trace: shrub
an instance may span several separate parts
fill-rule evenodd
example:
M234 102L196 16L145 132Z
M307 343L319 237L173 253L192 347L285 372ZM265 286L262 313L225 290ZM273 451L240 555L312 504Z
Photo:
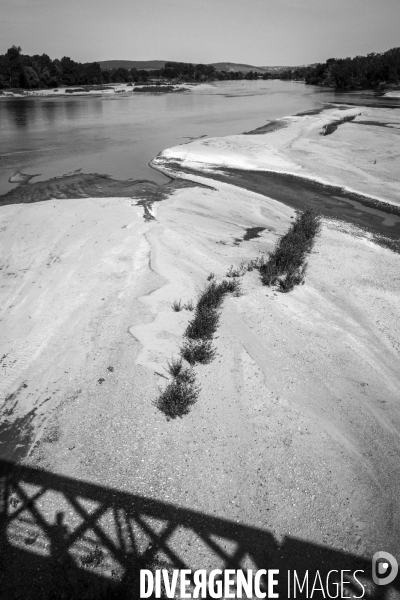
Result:
M192 300L191 300L187 302L184 306L185 309L189 311L193 311L194 309L194 304Z
M224 283L218 284L213 280L210 284L208 284L204 290L200 295L197 304L196 310L211 309L217 309L221 306L224 296L228 293L224 287Z
M183 310L184 307L183 306L181 302L181 300L177 301L174 301L171 306L172 306L172 308L175 312L179 312Z
M193 384L195 383L195 374L193 369L184 366L181 358L177 359L172 359L171 363L168 362L168 371L174 379L178 379L183 382Z
M157 408L165 414L169 418L182 417L190 412L190 407L196 402L200 392L200 387L193 382L186 381L180 377L176 377L166 387L156 402Z
M300 284L304 284L304 280L306 269L306 265L303 265L303 267L287 273L283 278L278 281L279 289L282 293L286 293L292 290L295 286Z
M228 281L223 281L222 284L221 284L226 294L231 293L235 294L239 294L241 290L241 281L237 278L233 278L235 279L231 279Z
M201 308L197 307L195 316L189 323L184 333L185 337L193 339L211 339L218 326L220 317L219 313L216 309L205 307Z
M212 344L210 340L186 340L183 346L180 351L182 356L189 364L193 365L197 363L203 364L207 364L211 362L215 357L216 351Z
M225 296L230 293L239 293L240 287L240 282L235 278L228 281L222 281L219 285L213 280L206 287L200 295L196 307L195 317L190 321L184 333L185 337L192 339L203 339L208 340L212 338L218 326L220 315L218 310L222 303Z
M321 224L319 215L311 209L308 209L297 216L286 234L279 239L274 249L269 255L267 260L261 261L259 258L257 266L263 285L272 286L270 285L278 284L281 291L289 291L296 285L303 282L305 273L305 260L306 256L312 249L316 236L320 230Z
M242 261L239 267L235 268L232 264L226 274L226 277L231 278L235 278L242 277L246 271L248 269L247 268L246 264Z
M210 281L214 279L215 277L215 276L214 272L211 272L207 278L208 281Z
M182 360L180 359L172 359L171 362L168 362L168 371L172 377L177 377L181 373L183 366Z
M253 259L247 263L247 271L253 271L254 269L259 270L266 263L268 259L263 255L261 255L255 259Z
M344 123L353 121L358 115L351 115L344 117L341 119L334 121L332 121L322 127L322 132L321 130L320 135L325 136L329 135L336 131L339 126L340 125Z

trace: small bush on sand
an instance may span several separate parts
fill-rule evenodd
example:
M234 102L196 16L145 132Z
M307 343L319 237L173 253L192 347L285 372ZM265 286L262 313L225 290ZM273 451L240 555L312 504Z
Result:
M168 362L168 369L167 369L169 373L172 377L178 377L182 370L183 366L182 360L180 359L172 359L171 362Z
M178 312L182 311L184 307L183 306L181 302L181 300L177 301L174 301L171 306L172 306L173 311Z
M306 269L306 264L303 267L287 273L283 278L279 279L279 289L282 293L286 293L292 290L295 286L300 284L304 284L304 280Z
M224 290L228 295L230 293L235 295L239 295L241 290L241 282L238 278L234 278L227 281L223 281L221 285L222 285Z
M178 379L183 382L188 383L195 384L195 374L193 369L184 366L181 358L177 359L172 359L172 361L168 363L168 371L173 378Z
M200 387L196 384L185 381L178 377L173 379L167 386L156 402L157 408L165 414L169 418L182 417L190 412L190 407L196 402L200 392Z
M210 281L214 279L215 277L215 276L214 272L211 272L207 278L208 281Z
M235 278L242 277L245 273L247 269L247 265L243 262L242 261L238 268L231 265L226 274L226 277L231 278Z
M268 260L266 256L262 254L255 259L253 259L247 263L247 271L260 270L265 264Z
M189 323L184 333L185 337L193 339L211 339L218 327L220 315L216 309L203 307L203 310L196 309L195 317Z
M176 359L168 363L168 370L173 379L166 387L156 402L156 406L169 418L181 417L189 412L191 407L197 400L201 388L196 384L194 370L190 367L185 367L182 362L182 359Z
M190 300L184 305L184 309L189 311L193 311L194 309L194 304L192 300Z
M197 303L196 310L211 309L219 309L223 301L225 295L228 293L224 286L224 282L218 285L215 281L211 281L206 287L200 295Z
M201 340L186 340L183 346L180 351L182 356L189 364L193 365L197 363L204 364L208 364L214 359L216 352L215 348L212 346L212 342L209 340Z
M231 265L227 272L226 273L226 277L231 278L236 278L241 276L240 270L232 265Z

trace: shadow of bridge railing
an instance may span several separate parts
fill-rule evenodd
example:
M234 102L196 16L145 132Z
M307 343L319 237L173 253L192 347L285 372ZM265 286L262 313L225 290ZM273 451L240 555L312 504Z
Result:
M191 569L204 568L204 557L208 556L209 568L232 569L280 569L279 586L280 598L287 598L286 572L295 570L301 580L308 569L313 578L317 569L323 579L330 570L364 570L360 577L366 588L363 598L383 599L400 590L396 583L389 593L387 588L372 586L370 560L287 536L279 545L268 531L240 524L166 503L53 474L43 470L0 461L0 597L5 600L18 598L39 600L139 599L139 570L144 568ZM361 587L353 586L353 594L360 597ZM196 548L198 565L189 547ZM315 592L312 598L324 598L322 593ZM308 597L298 592L297 598Z

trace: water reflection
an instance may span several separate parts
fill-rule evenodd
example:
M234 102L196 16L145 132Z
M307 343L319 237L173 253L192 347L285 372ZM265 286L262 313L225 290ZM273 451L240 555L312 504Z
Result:
M64 105L65 109L65 115L68 120L75 120L79 115L82 111L82 103L71 98L66 101Z
M57 102L52 100L50 100L41 103L41 117L45 122L46 120L49 125L51 125L55 122L57 115Z
M9 121L9 125L13 125L18 129L23 129L32 127L37 119L37 106L32 106L23 99L13 99L13 100L1 103L1 121L4 121L7 125L7 121Z

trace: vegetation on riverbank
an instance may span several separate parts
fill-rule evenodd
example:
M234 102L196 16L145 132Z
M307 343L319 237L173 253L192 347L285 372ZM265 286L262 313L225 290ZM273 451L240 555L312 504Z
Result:
M150 70L120 67L112 69L102 69L98 62L88 63L77 63L69 57L53 60L46 54L29 56L23 54L20 46L11 46L6 53L0 56L0 89L42 89L66 86L98 85L116 83L146 82L151 83L150 79L156 79L160 82L199 82L219 80L258 79L259 73L251 71L246 74L240 71L220 71L211 65L171 62L166 62L163 68ZM158 89L138 90L133 91L176 91L171 89Z
M400 85L400 48L395 48L383 53L371 53L366 56L358 56L354 58L338 59L331 58L325 62L302 67L293 67L272 68L267 72L265 67L244 72L231 70L230 66L226 65L227 70L219 69L212 65L177 62L166 62L163 67L158 69L116 68L102 68L98 62L88 63L78 63L68 57L53 60L46 54L29 56L23 55L20 46L11 46L4 55L0 55L0 89L32 89L82 85L97 85L113 83L148 82L155 79L166 82L198 82L223 80L260 79L302 80L309 84L330 86L342 89L349 88L383 88L388 85Z
M339 126L339 125L344 124L344 123L353 121L358 115L350 115L338 120L332 121L322 127L322 132L321 130L320 135L325 136L329 135L336 131Z
M184 333L184 343L180 350L180 358L168 363L168 372L173 377L154 404L169 418L181 417L189 413L190 408L197 400L200 390L192 367L197 364L209 364L215 357L216 351L212 344L212 339L219 325L220 311L223 301L228 294L239 294L241 287L240 279L246 272L255 269L259 271L263 285L269 286L276 285L281 292L289 292L297 285L303 283L307 265L306 258L311 251L321 227L321 217L312 209L307 209L303 213L299 213L287 232L278 241L273 251L269 255L250 261L246 266L243 262L237 270L232 265L227 274L228 279L217 284L213 272L207 278L209 282L201 293L196 304L194 317L189 322ZM180 301L172 303L172 309L177 313L184 307ZM190 368L183 367L182 358L190 364Z
M357 56L353 58L337 59L333 58L329 59L324 63L315 65L306 69L304 73L304 80L309 84L335 87L341 89L368 88L384 88L389 85L400 85L400 47L389 50L383 53L371 53L366 56Z
M189 413L191 406L196 402L200 392L200 388L196 383L194 370L190 367L185 367L181 359L168 362L168 369L172 379L168 384L156 402L156 406L169 418L181 417Z
M249 263L250 269L255 268L259 270L262 283L267 286L277 285L281 292L289 292L297 285L303 283L307 265L306 262L306 257L311 251L314 244L316 235L319 233L321 226L320 216L312 209L308 209L302 213L298 214L295 220L285 235L278 240L274 249L269 255L267 261L263 258L253 262Z

